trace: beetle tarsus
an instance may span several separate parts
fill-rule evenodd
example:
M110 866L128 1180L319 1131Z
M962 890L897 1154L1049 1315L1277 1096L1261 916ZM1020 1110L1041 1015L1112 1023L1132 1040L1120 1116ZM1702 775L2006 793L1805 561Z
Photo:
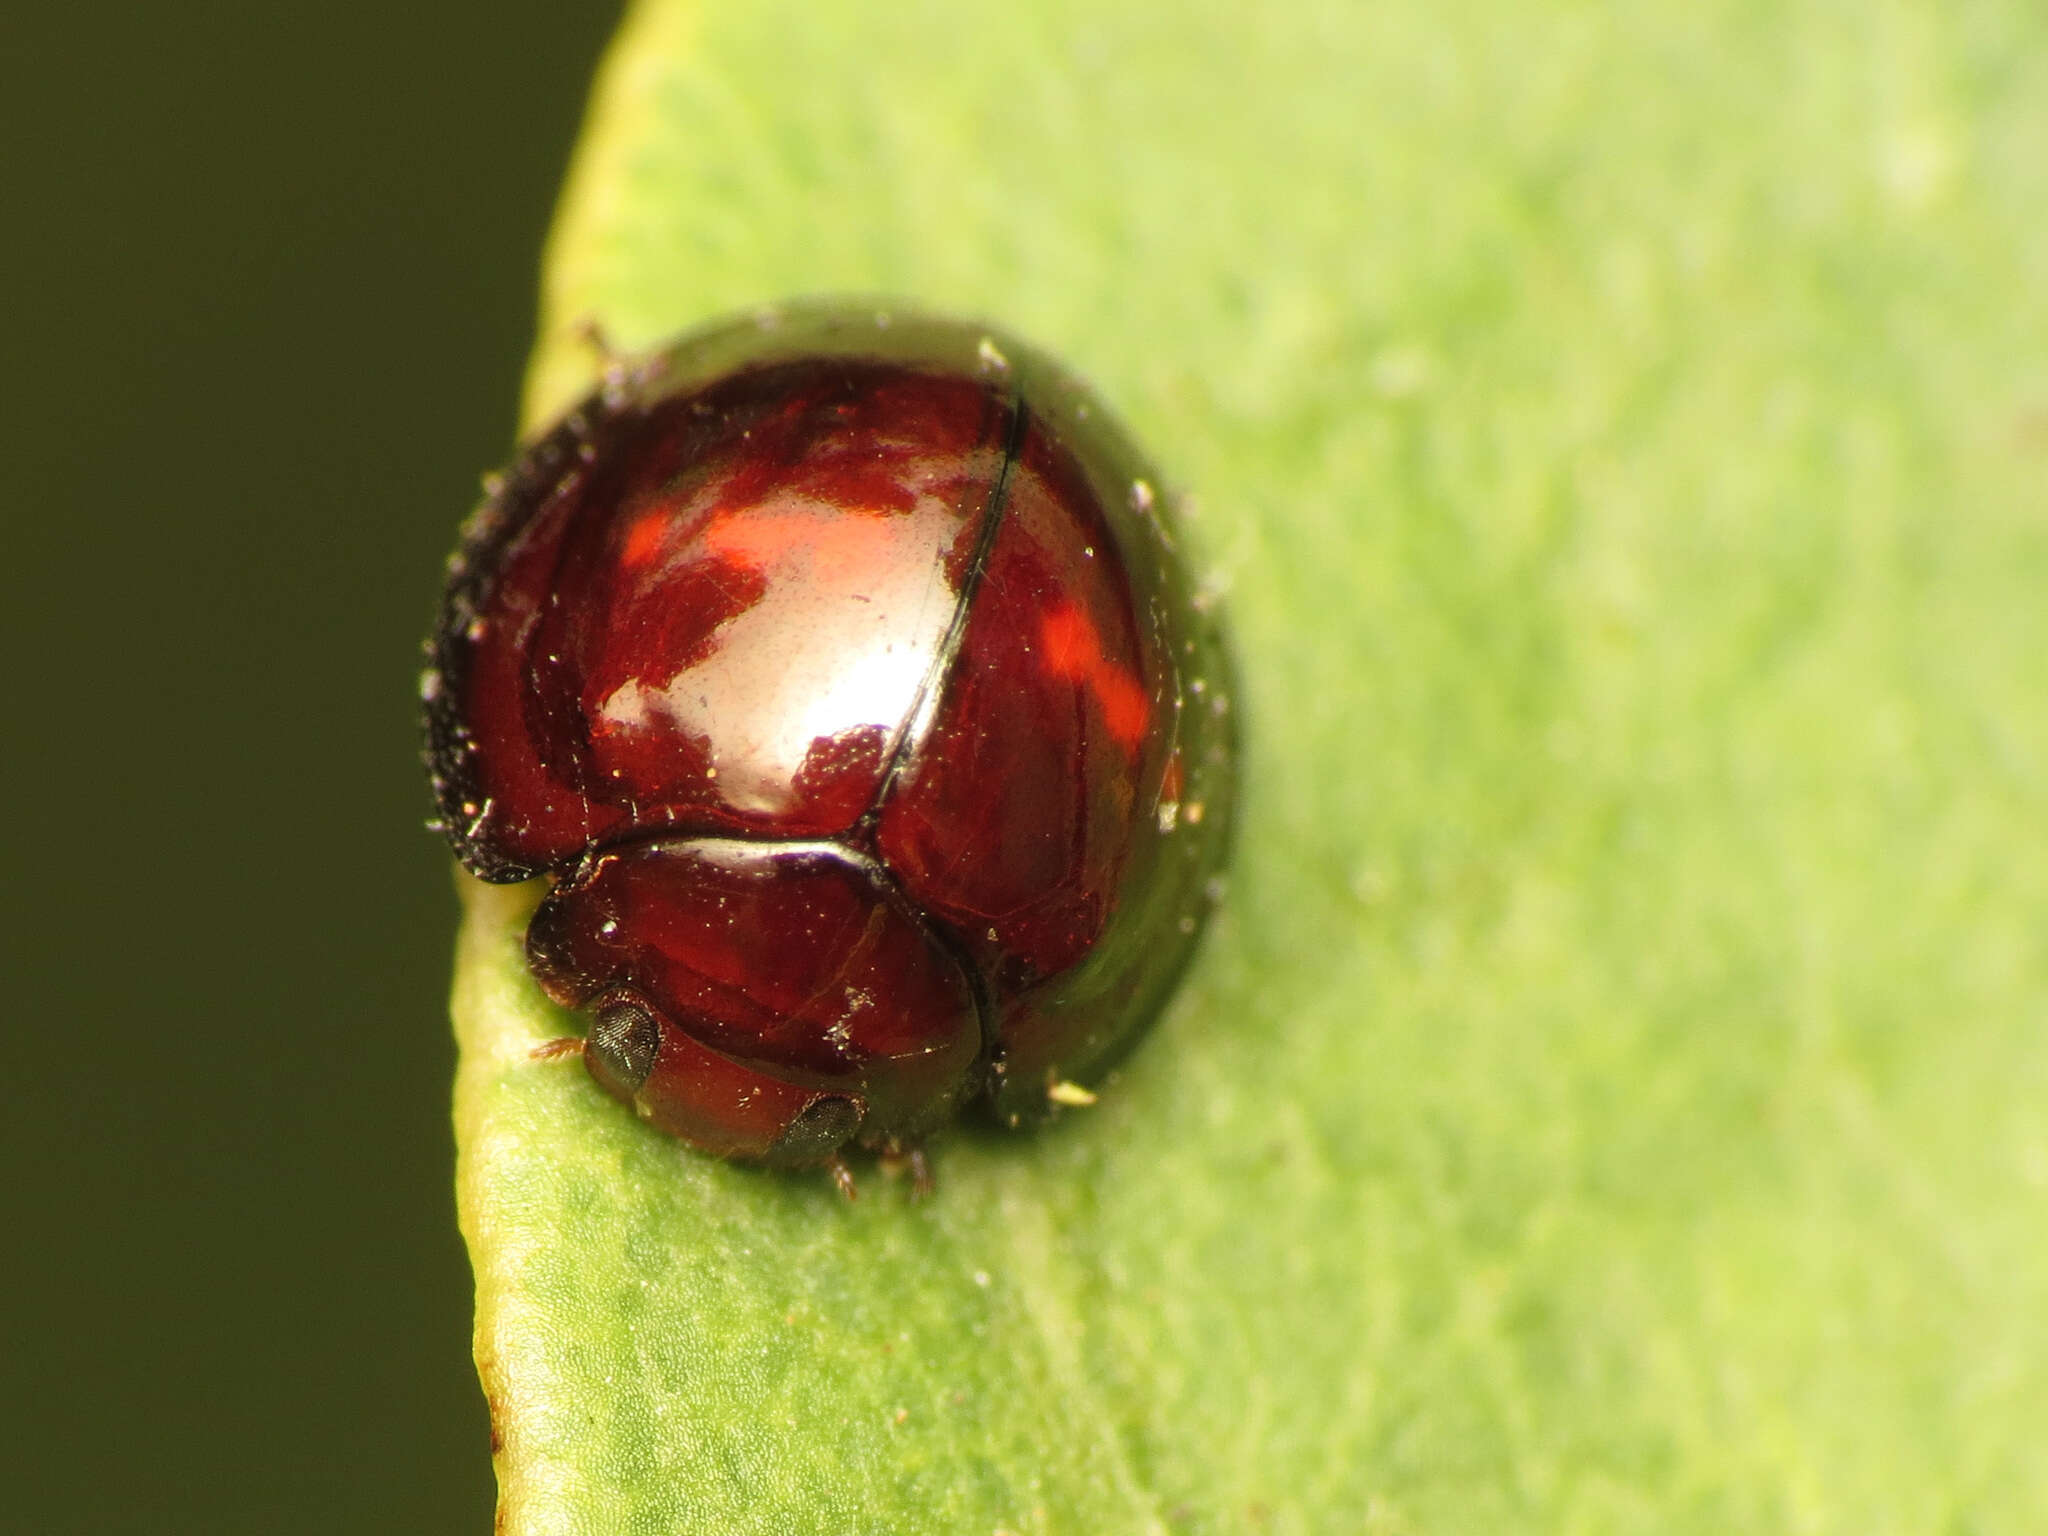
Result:
M904 1143L892 1139L883 1146L879 1155L881 1170L892 1178L907 1173L910 1179L912 1199L922 1199L934 1193L935 1183L931 1161L922 1143Z
M602 368L609 370L620 365L624 355L613 343L603 322L593 315L583 317L574 325L574 333L578 341L595 352Z
M582 1056L585 1042L583 1037L572 1035L548 1040L533 1047L529 1053L530 1059L537 1061L555 1061Z
M851 1166L842 1156L834 1156L826 1162L825 1167L837 1189L850 1204L858 1200L856 1181Z

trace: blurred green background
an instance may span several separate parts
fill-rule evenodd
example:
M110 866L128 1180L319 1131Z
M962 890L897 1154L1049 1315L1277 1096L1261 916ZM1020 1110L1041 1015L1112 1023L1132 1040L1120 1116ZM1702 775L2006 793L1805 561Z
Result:
M594 61L619 13L616 3L280 7L249 0L189 0L179 5L17 8L0 32L0 154L5 164L7 670L7 969L12 1017L5 1114L7 1320L0 1369L10 1416L0 1529L35 1533L485 1531L493 1509L485 1414L468 1356L469 1278L453 1221L448 1100L453 1050L443 1008L456 903L413 756L415 649L478 473L507 455L531 324L539 248Z

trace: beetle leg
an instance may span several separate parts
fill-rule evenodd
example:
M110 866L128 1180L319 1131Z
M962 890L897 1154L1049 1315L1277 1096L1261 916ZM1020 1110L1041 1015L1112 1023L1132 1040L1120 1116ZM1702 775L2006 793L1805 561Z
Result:
M608 371L622 363L623 354L613 343L603 322L593 315L586 315L575 323L573 330L576 340L594 351L603 369Z
M879 1155L882 1170L892 1177L908 1172L911 1182L912 1199L921 1199L932 1194L936 1187L930 1159L922 1143L906 1143L891 1139L882 1148Z
M907 1153L913 1199L922 1199L931 1196L935 1189L935 1180L930 1159L924 1146L919 1143L909 1148Z
M851 1167L843 1156L834 1154L824 1165L834 1184L849 1203L857 1201L858 1195L854 1175Z

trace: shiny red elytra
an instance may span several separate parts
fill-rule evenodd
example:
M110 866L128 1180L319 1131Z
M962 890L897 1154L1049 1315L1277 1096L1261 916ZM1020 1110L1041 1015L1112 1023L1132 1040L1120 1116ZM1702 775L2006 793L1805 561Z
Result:
M532 972L552 999L592 1015L581 1053L597 1081L654 1125L715 1154L785 1166L835 1165L846 1146L903 1152L972 1104L1016 1125L1084 1094L1156 1014L1189 956L1217 887L1233 780L1226 655L1161 519L1154 474L1085 390L1045 357L977 326L818 305L725 324L608 371L604 385L523 452L464 530L423 681L428 758L444 827L466 867L487 881L550 880L526 935Z

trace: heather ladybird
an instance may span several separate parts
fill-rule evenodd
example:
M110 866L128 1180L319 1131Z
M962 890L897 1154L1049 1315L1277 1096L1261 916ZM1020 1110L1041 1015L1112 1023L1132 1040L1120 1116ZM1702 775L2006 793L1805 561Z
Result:
M577 1050L595 1080L652 1125L718 1156L844 1173L847 1148L909 1155L965 1109L1017 1126L1079 1101L1144 1030L1184 969L1220 883L1234 773L1228 661L1212 604L1190 579L1153 470L1090 392L1040 352L979 324L820 303L749 316L607 367L602 384L491 481L454 558L423 681L426 753L442 825L463 865L486 882L546 881L525 937L531 971L549 997L588 1016Z

